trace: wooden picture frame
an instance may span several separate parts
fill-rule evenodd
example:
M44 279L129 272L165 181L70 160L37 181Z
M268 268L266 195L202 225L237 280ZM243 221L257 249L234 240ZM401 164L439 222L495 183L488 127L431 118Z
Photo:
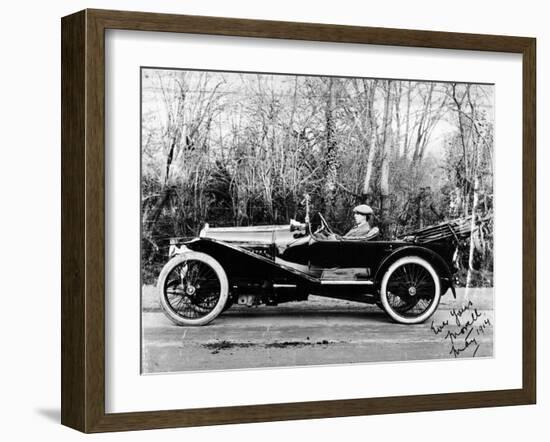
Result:
M536 401L536 87L536 42L534 38L316 24L100 10L85 10L62 18L62 367L62 424L86 432L98 432L316 418L530 404ZM521 54L523 69L523 304L523 383L520 389L290 403L107 414L105 410L105 135L105 29L134 30L265 38L499 52Z

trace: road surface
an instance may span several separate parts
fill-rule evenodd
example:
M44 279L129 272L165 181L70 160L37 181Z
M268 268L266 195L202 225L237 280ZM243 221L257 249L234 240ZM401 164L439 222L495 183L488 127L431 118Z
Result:
M426 323L412 326L393 323L378 307L351 302L310 296L310 301L272 306L247 307L235 306L205 327L181 327L173 325L159 309L153 287L144 287L142 307L142 373L146 373L316 365L476 357L491 357L493 353L493 292L491 288L465 290L459 289L456 301L450 293L444 296L436 313Z

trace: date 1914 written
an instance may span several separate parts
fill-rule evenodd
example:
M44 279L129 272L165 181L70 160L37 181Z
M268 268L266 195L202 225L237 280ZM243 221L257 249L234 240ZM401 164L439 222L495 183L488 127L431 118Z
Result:
M475 337L485 334L488 328L492 325L490 319L486 317L484 313L478 311L474 306L473 302L469 301L467 304L459 308L453 308L449 313L450 317L438 323L432 321L430 329L435 335L444 334L444 340L448 341L451 347L449 353L455 357L458 357L470 347L473 349L472 357L475 357L479 349L480 345Z

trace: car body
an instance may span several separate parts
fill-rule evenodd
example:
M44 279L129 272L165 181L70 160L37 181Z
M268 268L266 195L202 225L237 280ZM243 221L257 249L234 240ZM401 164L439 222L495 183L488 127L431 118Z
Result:
M179 244L172 244L170 251L171 258L159 275L158 288L162 307L170 319L178 325L205 325L235 303L251 306L262 305L276 305L283 302L307 300L309 295L316 295L380 305L394 321L407 324L423 322L436 311L441 296L450 290L454 293L453 276L457 247L456 235L440 235L428 241L422 241L423 235L409 235L399 240L383 241L374 236L363 238L349 238L334 234L320 213L321 225L313 232L310 222L300 223L293 220L287 225L224 227L212 228L205 224L198 237Z

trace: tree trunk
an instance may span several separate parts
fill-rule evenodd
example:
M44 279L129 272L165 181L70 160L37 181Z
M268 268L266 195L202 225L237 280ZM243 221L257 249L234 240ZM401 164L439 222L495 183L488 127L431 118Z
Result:
M368 138L367 136L369 147L365 177L363 183L362 193L364 200L370 194L370 186L376 149L375 137L376 131L376 126L375 117L373 111L375 92L377 85L377 80L374 80L369 91L366 105L367 107L367 116Z
M391 80L388 80L386 86L386 93L384 105L383 132L381 146L382 159L380 181L381 207L381 225L383 234L387 235L390 221L389 218L390 204L389 197L390 193L389 184L389 162L391 154L391 147L389 141L389 130L391 123L391 115L390 111L391 103L390 96L391 98Z
M474 159L474 163L472 166L472 175L474 176L473 199L471 213L470 236L468 267L466 285L466 291L465 298L467 302L469 299L469 292L472 282L473 263L475 246L474 237L474 231L476 224L477 207L479 202L480 172L482 157L482 150L478 143L474 141L473 146L476 151L476 155ZM472 106L472 121L475 121L475 112Z
M418 165L421 162L423 153L423 148L427 142L427 138L429 129L429 123L428 123L431 106L431 104L434 88L434 83L431 83L427 96L425 98L424 105L420 120L418 124L415 146L412 159L412 167L415 172Z
M393 143L394 148L393 151L393 155L394 159L398 159L400 155L401 133L401 122L400 105L402 94L402 82L400 81L396 83L395 92L394 102L396 127L395 139Z
M407 107L405 121L406 122L405 127L405 136L403 144L403 149L402 158L406 159L408 155L409 147L409 141L410 121L410 117L411 95L411 83L409 80L408 84L407 95Z
M454 102L457 109L459 131L460 137L463 153L464 173L464 177L466 184L469 182L469 178L471 175L470 170L470 166L468 163L468 152L467 143L464 124L463 120L462 109L462 105L466 92L460 99L457 95L456 88L456 83L453 83L451 87L452 87L452 97ZM468 194L466 191L467 184L463 187L463 193L462 198L464 215L467 216L468 214Z
M337 149L337 143L335 137L335 117L334 113L335 101L335 93L334 80L329 77L328 84L327 97L325 110L326 128L326 145L325 168L325 175L326 179L325 186L325 207L326 213L330 215L333 212L336 186L338 164Z

